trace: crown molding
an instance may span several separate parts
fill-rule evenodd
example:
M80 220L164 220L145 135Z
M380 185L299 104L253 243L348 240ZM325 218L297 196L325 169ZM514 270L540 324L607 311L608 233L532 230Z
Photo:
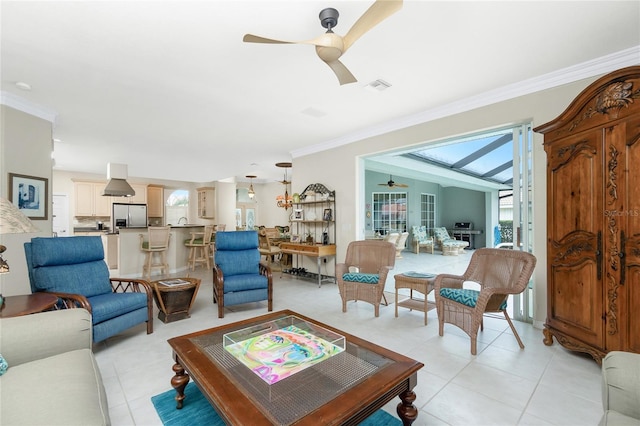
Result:
M0 91L0 104L8 106L15 109L37 117L55 124L57 114L55 111L49 109L33 103L25 99L11 93L4 91Z
M324 151L358 141L456 114L548 89L592 77L602 75L621 68L640 64L640 45L630 48L533 78L509 85L490 91L395 120L378 125L331 140L292 151L292 159Z

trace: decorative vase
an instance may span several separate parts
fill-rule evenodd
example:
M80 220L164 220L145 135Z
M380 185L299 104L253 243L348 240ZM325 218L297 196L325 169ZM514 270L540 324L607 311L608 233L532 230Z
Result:
M300 195L298 193L294 193L292 196L292 199L293 203L299 203L300 201Z

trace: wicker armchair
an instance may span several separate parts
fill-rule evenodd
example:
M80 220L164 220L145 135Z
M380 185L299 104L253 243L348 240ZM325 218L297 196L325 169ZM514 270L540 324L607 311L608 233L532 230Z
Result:
M395 266L396 248L393 243L377 240L366 240L362 241L354 241L348 244L345 263L336 264L336 278L342 301L342 311L347 312L347 301L352 300L356 301L361 300L374 305L375 317L379 317L379 307L383 297L385 283L388 273Z
M528 252L489 248L480 248L473 253L471 260L464 274L460 276L447 274L441 274L436 277L434 285L436 302L439 324L439 336L443 335L444 323L450 323L460 328L471 337L471 355L477 355L477 337L478 329L483 330L483 315L487 312L502 312L507 320L520 347L524 350L524 346L506 310L507 306L507 299L510 294L519 294L526 289L536 263L536 257ZM480 285L481 290L466 289L462 287L465 281L471 281Z
M396 257L401 258L402 258L402 252L406 247L406 243L408 236L408 232L402 232L396 242Z

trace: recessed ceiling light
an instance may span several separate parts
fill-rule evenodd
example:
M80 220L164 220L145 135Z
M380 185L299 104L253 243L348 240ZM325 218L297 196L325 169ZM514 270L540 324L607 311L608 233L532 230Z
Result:
M317 109L313 107L309 107L301 111L301 113L312 117L319 118L323 117L327 115L327 113L321 110Z
M57 138L53 138L53 142L57 143L62 141L60 140L62 139Z
M20 89L25 91L29 91L31 90L31 86L28 84L24 82L16 82L15 85Z

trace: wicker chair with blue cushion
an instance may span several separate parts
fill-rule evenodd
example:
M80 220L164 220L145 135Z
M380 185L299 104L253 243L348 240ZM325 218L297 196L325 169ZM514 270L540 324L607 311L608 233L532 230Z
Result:
M434 228L434 234L436 242L440 247L442 251L443 255L453 255L457 256L459 253L463 253L465 248L469 246L469 242L458 240L450 237L446 228L444 227Z
M93 342L99 342L141 323L147 323L147 334L153 333L153 321L152 292L150 284L146 280L110 278L108 268L104 260L104 253L101 236L78 236L61 238L34 238L24 245L31 288L32 292L42 291L51 293L59 297L58 308L72 308L81 307L86 309L92 314Z
M356 301L361 300L374 305L375 316L379 317L379 307L384 295L385 284L388 273L395 266L396 248L393 243L377 240L366 240L362 241L354 241L348 244L345 262L336 265L336 278L342 301L342 311L347 313L347 301L352 300Z
M521 251L489 248L479 248L473 254L464 275L441 274L436 277L434 285L437 312L439 323L439 336L443 335L444 323L450 323L462 329L471 339L471 355L477 355L477 337L478 329L483 330L483 313L492 312L502 312L506 319L519 345L523 350L524 346L507 312L507 300L509 295L522 293L527 287L536 263L536 257L530 253ZM464 282L473 282L480 286L480 290L462 287Z
M260 262L258 235L257 231L236 231L234 232L218 232L216 236L216 247L215 264L213 268L213 301L218 304L218 318L224 318L224 307L268 300L268 311L272 311L272 297L273 293L272 272L268 265Z
M427 236L426 226L412 226L412 244L414 248L414 253L419 254L420 247L425 247L430 250L431 254L433 254L434 248L434 242L433 237Z

